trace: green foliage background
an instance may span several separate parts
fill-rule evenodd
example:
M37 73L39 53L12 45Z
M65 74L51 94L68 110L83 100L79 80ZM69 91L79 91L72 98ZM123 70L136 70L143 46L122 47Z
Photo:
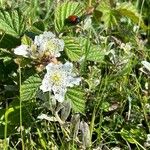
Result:
M45 149L54 150L58 149L65 150L90 149L112 149L117 147L122 150L126 150L130 149L135 150L145 150L149 148L146 144L147 136L150 132L150 73L145 74L140 69L142 66L141 61L146 60L150 62L150 38L149 33L150 25L150 2L145 0L103 0L99 1L95 0L81 0L72 1L46 0L1 0L0 3L0 148L13 150L20 149ZM41 96L39 88L43 77L41 73L37 73L35 66L27 59L22 59L19 67L17 58L12 50L21 44L21 42L30 43L30 38L34 38L34 36L43 33L43 31L51 31L64 40L65 44L64 52L61 59L70 61L74 64L75 69L82 78L81 86L68 89L66 96L66 102L57 107L49 102L49 95ZM65 122L63 125L58 122L38 119L39 114L47 114L48 116L61 115L60 119ZM70 25L65 22L70 15L76 15L81 17L81 22L76 25ZM79 129L79 123L81 120L86 122L89 128L89 132L82 133ZM122 43L130 43L132 48L128 51L123 51L120 47ZM20 124L24 127L22 135L20 133ZM20 122L20 110L22 110L22 118Z

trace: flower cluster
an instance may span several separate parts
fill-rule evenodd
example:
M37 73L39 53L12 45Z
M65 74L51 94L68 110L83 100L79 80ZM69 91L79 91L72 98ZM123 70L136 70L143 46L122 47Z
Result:
M43 32L45 33L38 35L40 36L35 36L35 38L31 45L22 45L14 49L14 53L21 56L34 59L39 59L42 61L43 60L47 58L47 56L52 59L53 58L55 59L55 63L54 61L49 61L48 65L46 67L47 72L45 75L41 85L40 88L43 92L47 92L49 91L53 93L55 99L60 102L63 102L65 98L65 95L67 91L67 87L72 87L75 85L79 85L81 78L75 78L75 74L73 73L72 72L73 68L73 64L67 61L65 64L58 62L56 58L59 57L60 57L60 51L63 51L64 45L64 41L60 39L56 38L54 34L50 32ZM41 60L40 58L44 57Z
M53 33L49 32L43 32L45 33L38 35L40 36L35 36L34 42L33 40L31 44L32 45L24 45L24 44L14 49L14 53L17 55L18 55L29 58L36 59L42 58L44 56L48 54L51 58L56 57L60 57L60 51L63 51L64 45L64 44L63 40L56 38L56 37Z

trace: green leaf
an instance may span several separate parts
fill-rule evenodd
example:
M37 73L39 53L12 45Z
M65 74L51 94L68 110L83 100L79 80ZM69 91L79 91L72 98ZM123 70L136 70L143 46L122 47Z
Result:
M82 48L80 45L80 43L75 39L77 38L70 37L66 37L64 38L65 46L65 51L67 55L71 61L78 61L81 57L83 55Z
M21 86L21 91L20 96L21 94L20 98L21 96L22 101L28 101L34 98L35 98L37 91L38 90L40 85L41 85L41 79L37 76L39 75L33 75L35 76L31 76L26 80L24 82Z
M4 31L4 32L13 36L17 37L21 36L24 33L25 29L25 21L23 16L22 13L21 15L19 11L15 10L11 11L13 10L8 11L4 10L0 10L0 30Z
M10 61L12 59L12 55L8 50L4 49L0 49L0 61L2 59L4 64L6 63L4 62ZM6 68L5 67L5 69L6 69Z
M0 34L0 48L7 48L8 49L18 47L16 46L20 45L21 42L20 39L15 37L8 34L3 33L5 34Z
M9 109L1 109L0 112L1 123L0 124L0 138L3 138L4 136L4 132L3 132L5 127L4 122L5 124L7 119L7 136L9 136L9 135L17 132L16 129L16 127L20 125L20 107L19 100L17 99L14 100L8 105L11 105L7 108ZM31 125L32 119L31 120L31 116L30 114L35 105L35 103L28 102L30 103L23 102L22 105L22 113L23 119L22 117L23 126L26 125Z
M15 124L20 123L20 103L18 99L14 99L16 100L13 100L10 104L9 108L7 109L5 113L5 118L6 116L8 120L8 124L9 123L12 125L17 125ZM31 112L35 105L35 103L33 102L23 102L21 108L22 106L22 114L23 118L22 119L23 123L28 123L25 121L29 120L31 123L31 117L29 113L30 112Z
M43 33L45 29L45 25L44 25L43 21L38 21L34 23L31 28L30 31L34 33L39 34Z
M134 23L139 24L140 21L140 26L144 29L146 30L147 28L142 19L142 17L138 12L134 5L131 5L133 4L129 2L125 2L123 3L122 3L118 6L116 8L117 14L119 14L126 17L130 18Z
M22 44L31 46L32 42L32 39L29 37L25 35L21 38L21 42Z
M83 8L81 5L81 3L75 2L65 2L63 3L58 5L55 12L55 17L54 22L55 26L55 30L58 32L62 31L65 25L65 20L71 15L75 15L80 16L82 14Z
M70 114L71 109L71 105L70 101L65 101L62 103L63 107L61 111L61 119L62 121L66 121L68 117Z
M144 140L144 137L145 131L134 128L134 129L127 130L123 128L121 131L121 135L123 139L124 139L130 143L134 144L138 144L138 141L143 140Z
M104 23L104 25L106 29L111 28L115 25L118 25L117 19L117 15L115 10L113 10L115 9L111 7L109 1L107 0L105 1L103 0L97 8L97 10L101 11L102 13L102 18L101 19Z
M80 40L80 44L82 44L82 48L83 52L84 53L86 58L85 59L89 61L100 62L102 62L104 58L105 54L104 50L102 49L100 45L95 45L90 42L90 40L83 38L78 39Z
M37 132L39 136L39 139L40 143L44 150L48 149L46 147L46 142L42 135L41 130L40 132L39 128L37 128Z
M99 24L101 22L102 12L98 10L95 10L93 13L93 22L97 24Z
M88 54L86 59L90 61L98 62L102 62L104 58L105 54L105 52L99 47L101 46L92 45L90 48L90 50Z
M67 101L70 101L71 103L72 108L74 112L77 112L84 113L85 105L85 100L84 93L81 89L77 88L71 88L67 90L66 97Z

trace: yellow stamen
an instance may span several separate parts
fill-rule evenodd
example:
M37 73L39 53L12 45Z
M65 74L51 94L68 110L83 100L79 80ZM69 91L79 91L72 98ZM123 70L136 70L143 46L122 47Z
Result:
M58 73L54 73L52 77L53 82L57 85L60 83L61 79L61 75Z

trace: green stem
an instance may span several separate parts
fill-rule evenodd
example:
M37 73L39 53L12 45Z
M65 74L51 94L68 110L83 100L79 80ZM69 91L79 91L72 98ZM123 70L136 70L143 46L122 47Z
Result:
M140 149L146 150L140 143L133 138L131 137L135 143L136 144L140 147L142 148Z
M22 103L21 94L20 95L20 131L22 142L22 150L24 150L24 143L22 129ZM21 92L21 68L19 64L19 88L20 94Z
M0 5L2 8L4 4L4 0L0 0Z
M5 123L4 136L5 139L4 144L4 150L8 150L7 141L7 129L8 119L6 115L5 116Z
M8 123L8 115L13 112L14 112L14 109L12 108L7 109L7 108L6 106L5 119L5 123L4 136L5 141L4 142L4 150L8 150L8 146L7 137L7 133L8 125L7 127Z
M92 5L92 0L89 0L88 6L91 7Z
M91 46L90 41L91 30L90 29L86 43L85 57L83 61L81 62L81 66L80 69L81 67L80 72L81 75L85 74L86 70L87 57L89 53L90 49Z
M146 0L143 0L141 5L140 14L140 18L138 24L139 28L141 24L142 15L142 12L145 1ZM138 27L136 34L137 35L138 35L139 29Z
M141 103L142 109L143 109L143 113L145 120L146 123L148 128L149 134L150 132L149 122L147 117L148 116L146 111L144 107L145 103L144 105L142 101ZM148 101L146 97L144 97L144 101Z
M96 111L95 106L92 114L92 119L90 125L90 130L91 142L92 140L92 135L94 128L95 117Z

